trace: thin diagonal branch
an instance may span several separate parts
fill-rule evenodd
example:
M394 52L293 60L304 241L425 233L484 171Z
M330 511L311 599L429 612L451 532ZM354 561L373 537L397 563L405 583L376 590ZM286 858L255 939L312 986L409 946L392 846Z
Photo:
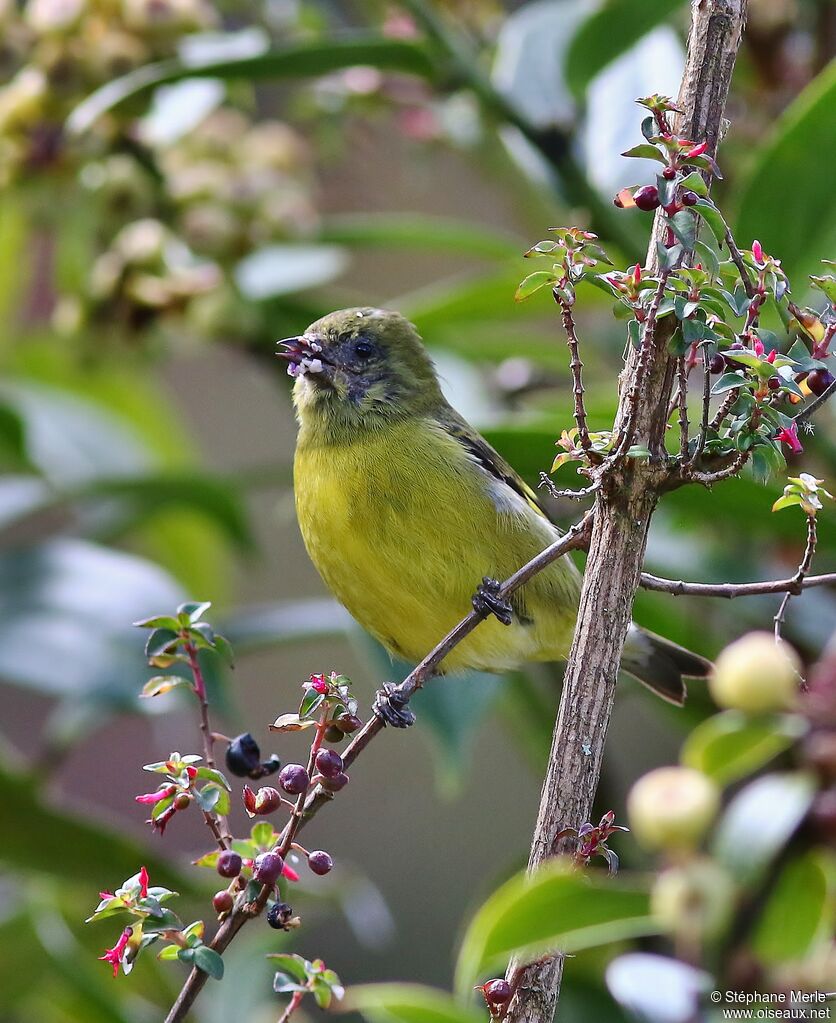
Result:
M675 596L686 596L714 597L728 599L784 593L796 595L805 589L821 586L836 585L836 572L813 576L802 575L800 579L797 572L794 576L786 579L739 583L704 583L669 579L646 573L641 573L640 582L642 588Z

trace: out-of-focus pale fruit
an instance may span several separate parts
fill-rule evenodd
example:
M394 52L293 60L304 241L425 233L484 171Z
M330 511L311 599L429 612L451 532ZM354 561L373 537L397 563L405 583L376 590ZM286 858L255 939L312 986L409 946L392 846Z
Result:
M774 636L766 632L751 632L725 648L717 658L709 683L711 693L717 705L751 714L768 713L792 709L797 696L800 677L801 663L794 651L785 643L776 644Z
M627 806L631 829L637 840L647 849L693 849L700 841L716 815L720 800L718 788L709 778L700 772L687 767L663 767L650 772L636 782L628 795Z

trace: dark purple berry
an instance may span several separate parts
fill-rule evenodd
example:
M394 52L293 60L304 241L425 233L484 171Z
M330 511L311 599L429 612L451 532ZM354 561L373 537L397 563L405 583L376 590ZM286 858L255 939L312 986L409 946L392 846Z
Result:
M341 742L344 738L344 734L340 728L335 723L331 723L326 729L324 733L324 740L331 743Z
M242 866L242 859L240 855L230 850L226 850L220 854L217 863L217 872L223 877L228 878L232 878L236 877L240 874Z
M813 394L820 397L834 381L834 376L830 371L824 368L819 368L811 371L807 377L807 384Z
M327 852L320 850L309 852L308 859L308 865L312 872L320 876L328 874L334 865L331 857Z
M179 811L187 809L192 804L192 796L185 792L181 792L176 796L174 797L173 804L174 808Z
M721 354L716 353L710 356L708 364L709 372L713 374L717 374L722 373L726 366L726 360Z
M334 778L344 771L343 760L339 753L331 749L320 749L317 754L315 760L315 764L318 771L326 778Z
M349 777L344 771L332 778L323 776L320 782L323 789L334 793L340 791L349 781Z
M485 984L482 989L486 1002L490 1009L495 1009L507 1005L511 998L513 993L511 986L505 979L496 979Z
M672 180L676 175L676 170L672 167L669 166L664 168L662 172L662 176L667 180Z
M651 211L655 209L659 206L659 196L657 187L653 185L647 185L637 189L633 196L633 201L638 208L644 211Z
M281 771L278 777L279 784L288 793L292 795L297 795L306 791L309 784L309 778L307 770L301 765L297 764L288 764Z
M262 884L273 884L278 880L282 873L284 866L284 861L281 855L273 851L269 851L261 854L255 859L253 867L253 879Z
M231 893L225 889L216 893L213 898L212 903L215 910L218 914L229 912L232 908L234 903L234 899Z
M768 379L767 385L769 389L775 391L779 389L782 385L782 381L779 375L774 375Z
M684 206L694 206L698 201L698 196L695 192L686 190L682 195L681 200Z
M239 777L248 777L259 771L261 767L260 749L256 741L250 733L244 733L231 740L225 755L226 766L231 773Z
M267 913L267 922L272 928L285 930L290 919L292 918L293 912L292 908L287 903L277 902L270 907Z
M362 720L357 715L346 713L341 715L336 719L335 723L340 730L345 734L349 734L354 732L361 728L363 724Z

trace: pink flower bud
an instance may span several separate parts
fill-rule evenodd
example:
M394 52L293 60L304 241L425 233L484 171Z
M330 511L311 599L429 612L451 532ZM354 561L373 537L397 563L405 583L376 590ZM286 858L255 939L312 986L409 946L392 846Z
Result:
M752 253L754 260L758 263L764 262L764 253L761 244L758 240L754 240L752 246Z

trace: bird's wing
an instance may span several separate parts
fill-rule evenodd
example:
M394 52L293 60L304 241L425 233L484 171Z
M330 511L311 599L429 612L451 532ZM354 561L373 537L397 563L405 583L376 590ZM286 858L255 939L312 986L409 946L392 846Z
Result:
M532 508L549 521L552 519L537 494L499 453L459 415L455 415L442 424L445 429L467 452L475 461L493 477L510 488Z

